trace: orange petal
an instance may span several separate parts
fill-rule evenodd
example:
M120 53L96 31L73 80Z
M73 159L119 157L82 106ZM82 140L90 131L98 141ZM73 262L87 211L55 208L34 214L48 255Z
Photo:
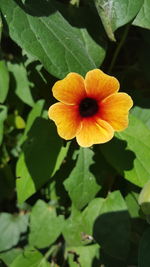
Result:
M128 113L133 104L133 102L131 98L128 94L124 93L119 93L111 95L110 96L103 100L100 104L100 118L106 121L112 126L114 130L118 131L123 130L128 126Z
M97 144L104 143L113 138L114 132L113 128L106 122L100 119L96 121L97 120L91 119L87 119L82 121L82 126L81 130L77 133L76 138L79 145L83 147L89 147L94 144Z
M76 73L69 73L64 79L59 81L55 83L52 89L53 94L56 99L66 104L78 104L82 98L86 97L85 87L84 84L84 80L82 76Z
M86 74L85 81L86 93L87 91L88 96L90 96L95 98L98 100L99 100L103 99L112 94L118 91L120 86L119 82L115 77L107 75L102 71L98 69L93 69L95 70L90 71Z
M80 119L79 115L77 111L77 107L76 106L72 106L66 105L62 103L58 102L59 103L54 104L50 107L48 112L49 118L53 120L55 123L57 127L58 134L63 138L67 140L74 138L77 132L80 128L81 126Z

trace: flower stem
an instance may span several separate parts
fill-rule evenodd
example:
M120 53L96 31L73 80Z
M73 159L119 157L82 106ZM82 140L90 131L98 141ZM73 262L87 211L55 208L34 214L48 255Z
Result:
M121 39L115 51L110 65L108 71L109 75L111 73L114 66L116 62L116 60L119 54L122 47L123 46L127 36L130 28L130 24L126 24L128 25L126 26Z

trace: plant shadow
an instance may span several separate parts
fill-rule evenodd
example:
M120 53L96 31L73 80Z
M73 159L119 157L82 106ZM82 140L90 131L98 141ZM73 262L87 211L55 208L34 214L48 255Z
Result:
M127 142L114 137L110 142L97 146L94 148L95 154L93 158L94 162L90 167L90 171L93 173L97 183L101 186L101 188L100 192L103 197L113 188L116 179L120 186L124 187L124 186L127 181L124 179L120 180L120 176L124 177L125 172L133 169L135 156L134 152L128 149L127 148Z
M48 181L52 174L56 164L57 158L58 155L62 146L62 143L58 136L57 137L55 126L46 119L39 117L37 118L36 118L33 124L27 134L27 138L22 147L24 155L26 166L31 177L37 190Z
M102 215L98 216L94 223L93 228L93 234L94 238L96 241L100 246L102 250L112 257L113 257L119 260L124 261L127 259L129 252L130 247L130 243L131 227L129 214L127 210L123 210L121 211L109 212L101 214Z

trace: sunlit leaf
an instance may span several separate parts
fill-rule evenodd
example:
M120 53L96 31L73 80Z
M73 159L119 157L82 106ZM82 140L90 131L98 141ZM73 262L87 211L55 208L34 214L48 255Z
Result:
M51 266L39 251L34 249L35 248L29 248L27 249L12 262L12 264L10 264L10 267L16 267L20 266L25 267L49 267Z
M8 66L8 68L10 72L14 75L15 83L15 92L16 94L22 101L30 106L33 106L34 102L34 100L33 100L29 85L29 81L27 76L27 72L23 64L11 64L9 61Z
M136 105L132 111L132 114L139 119L150 129L150 109L148 108L142 108L137 106Z
M143 122L131 114L130 119L129 127L125 131L117 133L115 138L110 142L101 146L101 150L104 155L110 164L123 176L128 180L133 183L141 187L143 187L146 182L150 179L150 167L149 163L150 153L150 132Z
M34 246L38 248L43 248L48 246L52 244L58 237L60 235L63 228L64 221L63 216L57 216L56 211L54 207L48 205L48 204L41 200L39 200L35 205L32 211L30 219L30 226L29 243Z
M133 22L133 25L148 29L150 29L150 18L149 14L150 10L149 7L150 9L150 0L144 0L144 2L138 14Z
M2 105L0 105L0 146L1 144L3 139L3 135L4 123L5 118L6 120L7 114L7 107Z
M93 158L94 154L92 150L83 148L80 148L79 154L75 168L72 171L68 178L64 183L65 187L68 192L71 199L74 205L79 209L83 208L86 204L92 200L101 187L96 180L96 178L90 169L94 162Z
M115 41L114 31L120 27L128 23L129 22L136 16L140 9L143 3L143 0L138 0L134 1L130 0L93 0L95 3L95 5L102 21L103 25L108 36L112 41Z
M14 261L16 257L20 255L22 253L22 249L18 248L14 248L12 249L2 253L0 253L0 259L3 260L6 265L10 266L10 264Z
M99 256L99 249L100 247L96 244L95 244L88 246L70 247L67 249L67 253L69 258L69 266L72 267L76 267L77 265L77 263L79 263L81 267L91 267L92 265L92 263L95 257L98 258ZM75 263L74 257L76 256L77 261Z
M17 244L20 238L20 234L26 231L27 230L28 222L28 216L26 215L21 214L19 215L14 215L7 213L1 213L0 218L0 237L1 235L0 244L0 251L3 251L8 249L12 247Z
M4 60L0 60L0 103L4 103L5 100L7 96L9 88L9 73L7 68L6 63ZM0 28L1 26L1 19L0 21Z
M8 24L10 35L14 41L35 58L40 60L48 71L52 74L60 78L64 77L68 72L73 71L80 73L84 75L89 69L95 68L97 63L99 66L104 58L104 49L93 40L85 29L83 31L72 26L64 18L58 10L58 2L56 6L55 1L34 1L26 3L26 6L21 5L21 8L14 0L1 0L0 6L3 14ZM95 50L97 56L93 56L93 52ZM92 45L92 53L90 48ZM96 64L93 59L96 59Z

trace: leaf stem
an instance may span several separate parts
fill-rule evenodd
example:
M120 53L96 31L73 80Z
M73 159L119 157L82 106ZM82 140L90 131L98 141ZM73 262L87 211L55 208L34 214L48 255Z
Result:
M114 66L116 62L116 60L119 54L122 47L123 46L127 36L130 28L130 24L126 24L128 25L126 26L121 39L115 51L110 65L108 71L109 75L111 73Z

